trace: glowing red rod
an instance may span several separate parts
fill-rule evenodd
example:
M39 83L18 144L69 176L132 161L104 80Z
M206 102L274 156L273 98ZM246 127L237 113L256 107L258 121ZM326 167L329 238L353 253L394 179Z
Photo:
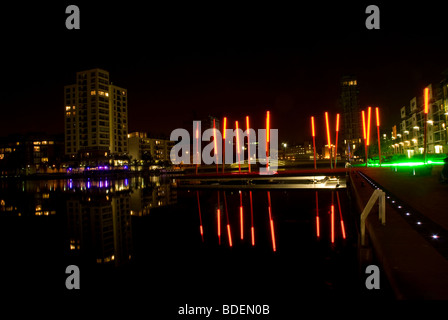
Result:
M268 170L269 166L269 153L270 135L270 113L271 112L267 111L266 120L266 167Z
M226 199L226 195L224 191L224 201L225 209L227 224L227 229L229 244L230 247L232 247L232 241L230 225L228 213L227 203Z
M235 121L236 133L237 147L238 161L239 173L241 173L241 169L240 156L240 151L239 134L239 130L238 121Z
M248 144L247 142L248 148L248 169L249 173L251 172L250 153L250 129L249 120L249 116L246 116L246 124L247 134L247 138Z
M204 241L203 232L203 228L201 215L201 211L199 195L199 191L197 191L197 198L198 204L199 216L200 228L200 232L202 240L203 243Z
M218 154L217 141L216 128L215 123L215 119L213 119L213 128L214 144L214 150L216 157L216 170L218 174Z
M249 191L250 197L250 201L251 219L251 241L253 247L255 244L254 229L253 212L252 192L253 191Z
M222 143L223 156L222 169L222 173L224 173L225 163L225 149L226 143L225 138L226 140L226 133L227 119L225 116L223 119L223 145Z
M426 165L427 146L427 117L429 110L429 88L427 87L425 88L424 89L424 162Z
M242 241L244 239L244 235L243 212L242 196L242 192L240 191L239 190L240 200L240 205L239 209L240 213L240 237Z
M320 236L320 224L319 217L318 200L318 193L319 192L315 191L316 205L316 230L317 238L321 237Z
M343 239L346 239L346 235L345 230L344 223L342 215L342 211L340 203L339 193L337 192L336 191L337 197L338 205L340 217L341 228L342 234Z
M377 134L378 138L378 142L379 160L379 164L381 167L381 148L380 131L380 124L379 109L377 106L375 109L376 116Z
M369 105L368 109L367 124L367 146L371 145L370 144L370 131L371 115L371 108Z
M315 131L314 118L312 115L311 120L311 124L312 132L313 142L314 158L314 169L317 169L316 162L316 153L315 136Z
M365 156L366 168L367 166L367 162L368 158L367 151L367 142L366 125L365 116L365 112L366 111L362 110L362 116L363 130L363 134L365 149Z
M199 150L198 152L199 136L199 123L197 123L196 134L195 133L196 141L196 162L198 162L197 157L198 159L198 154ZM198 173L198 163L196 163L196 176Z
M335 236L334 227L334 206L332 203L331 208L331 243L334 243L334 237L335 239L334 234Z
M330 154L330 167L333 168L332 159L332 150L330 134L330 129L328 116L328 112L325 112L326 130L327 134L327 138L328 146Z
M338 114L337 113L336 122L336 132L335 149L335 167L336 169L337 161L337 148L338 140L339 124L339 119L340 115Z
M424 89L424 113L427 114L428 114L429 110L429 88L427 87L425 88Z
M268 195L268 208L270 223L271 237L273 250L275 253L276 249L276 245L274 229L274 225L272 217L271 206L271 204L270 191L267 191Z

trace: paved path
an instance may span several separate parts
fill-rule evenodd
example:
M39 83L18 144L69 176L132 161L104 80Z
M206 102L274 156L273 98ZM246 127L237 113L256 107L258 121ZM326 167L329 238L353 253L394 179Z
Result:
M448 300L448 260L432 245L431 241L441 242L444 246L448 245L447 239L431 239L425 238L416 230L415 226L411 226L398 210L396 206L386 201L386 223L383 227L379 221L377 209L369 215L366 222L367 231L376 255L398 299L425 300ZM355 171L360 171L378 183L386 190L390 192L403 201L408 203L415 209L439 225L448 226L448 212L447 208L448 194L448 186L440 184L437 176L441 169L439 166L430 176L414 176L408 172L394 172L389 168L358 168L353 170L352 178L353 188L359 209L363 209L375 189Z
M399 172L394 172L392 168L362 168L359 170L363 172L397 197L439 225L448 230L448 184L442 184L438 181L442 166L434 166L430 176L420 175L418 173L414 176L412 170L399 168Z

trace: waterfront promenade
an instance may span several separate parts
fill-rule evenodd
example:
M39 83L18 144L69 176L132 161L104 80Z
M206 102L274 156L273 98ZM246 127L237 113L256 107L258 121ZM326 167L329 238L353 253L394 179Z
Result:
M416 220L406 220L406 214L395 205L388 201L386 205L386 223L384 227L378 220L378 211L374 210L368 218L366 226L371 243L378 261L381 265L395 294L398 299L411 299L448 300L448 259L442 254L440 249L446 250L448 240L443 237L436 236L429 238L418 231L419 225L412 225ZM429 175L414 173L413 169L403 169L396 171L392 168L358 168L352 169L351 179L355 198L359 210L362 210L368 201L374 189L363 177L361 173L373 181L389 194L402 201L403 205L413 209L442 231L448 231L448 212L447 208L448 194L448 185L441 184L438 179L442 166L435 166Z

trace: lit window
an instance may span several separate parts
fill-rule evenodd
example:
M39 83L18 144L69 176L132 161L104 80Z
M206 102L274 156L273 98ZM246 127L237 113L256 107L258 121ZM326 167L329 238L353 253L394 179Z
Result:
M35 145L39 145L42 143L39 141L34 141L33 144Z
M34 146L34 152L40 152L40 146Z
M47 157L43 157L42 159L41 157L41 162L43 163L48 162L48 158Z
M105 92L105 96L108 97L109 95L109 93L107 92Z
M66 112L66 116L68 117L72 114L69 112L70 111Z
M70 110L72 108L70 106L66 106L66 111Z
M104 94L104 92L103 91L99 91L99 95L103 96Z
M96 91L94 90L92 90L90 94L92 95L96 95Z
M47 143L47 141L42 141L41 143L42 145L46 145Z

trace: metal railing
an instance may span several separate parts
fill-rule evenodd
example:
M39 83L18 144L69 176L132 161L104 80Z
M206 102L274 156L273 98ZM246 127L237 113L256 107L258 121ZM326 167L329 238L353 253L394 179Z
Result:
M382 224L385 225L386 220L385 207L385 192L379 189L376 189L373 193L361 214L360 220L361 220L360 226L361 232L361 245L364 246L365 244L365 229L366 219L370 212L371 212L374 205L377 199L378 199L379 207L379 218Z

